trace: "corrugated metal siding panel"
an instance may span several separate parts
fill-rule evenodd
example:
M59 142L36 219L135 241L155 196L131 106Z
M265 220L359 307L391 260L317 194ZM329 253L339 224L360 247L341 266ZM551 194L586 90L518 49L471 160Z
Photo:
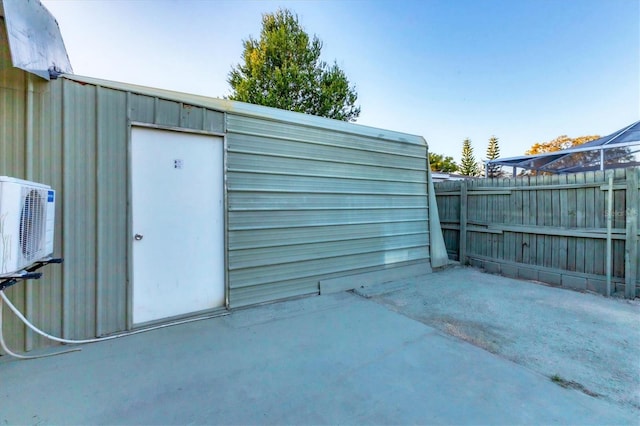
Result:
M28 90L26 73L15 69L9 69L0 71L0 96L2 105L0 117L0 174L46 183L57 189L62 187L62 160L59 134L60 124L54 124L55 110L52 106L56 91L50 92L50 85L39 78L31 77L33 93L31 105L32 127L30 131L32 141L27 143ZM6 293L22 312L36 324L49 333L60 335L62 330L62 269L56 266L42 269L43 279L21 283L9 289ZM48 345L52 343L28 330L6 309L3 316L5 336L10 347L20 351ZM61 238L62 206L59 199L56 205L56 255L61 252ZM32 151L28 154L29 143Z
M155 124L159 124L167 126L171 126L175 127L179 126L180 120L180 107L179 103L162 99L158 99L156 103Z
M413 182L422 183L424 171L420 170L409 170L401 168L391 168L388 164L378 165L363 165L346 162L342 163L332 160L314 160L297 157L292 158L277 155L273 153L261 153L260 171L264 173L279 174L297 174L302 168L305 176L336 177L351 179L368 179L379 180L386 176L393 175L393 181ZM229 158L229 167L237 171L255 172L256 154L245 154L240 151L240 147L234 146L234 155ZM401 157L400 164L405 159ZM370 157L367 161L371 161Z
M33 155L26 160L32 163L33 175L28 178L38 182L44 182L57 189L62 187L62 177L60 173L62 169L62 159L59 134L60 124L53 125L53 109L51 105L53 96L47 83L37 78L32 78L35 82L36 91L34 95L34 140ZM55 335L61 335L62 329L62 268L56 265L42 269L43 279L27 283L26 287L28 303L25 312L34 323ZM57 199L56 207L55 254L59 254L61 250L61 241L62 205ZM28 330L26 349L52 345L52 342Z
M26 96L26 81L23 74L12 69L0 70L0 175L22 177L26 176L25 157L25 122ZM3 309L3 321L6 340L12 348L20 349L25 347L25 328L8 309ZM6 294L16 305L20 309L24 310L26 306L26 291L25 286L15 286L6 290ZM5 29L0 25L0 32Z
M180 103L180 114L179 123L180 127L192 129L202 129L204 121L204 112L203 108L198 107L188 104Z
M235 307L247 306L260 303L307 295L311 295L318 294L318 280L316 276L311 278L278 282L265 286L257 286L244 288L240 290L232 291L233 299L231 302Z
M265 211L278 210L285 208L303 210L332 209L332 210L349 209L422 208L426 207L426 200L411 195L379 194L372 196L368 194L351 194L346 201L343 194L311 194L303 192L291 192L285 193L273 192L263 193L246 191L248 192L238 192L230 203L230 207L237 211L249 210L250 211L261 210Z
M63 227L63 240L65 261L63 269L64 273L63 283L64 293L63 297L64 315L63 333L65 338L79 338L95 335L96 323L95 301L96 293L96 281L97 214L96 197L97 178L96 115L96 86L85 86L62 80L63 90L63 184L61 193L58 198L62 200L64 208Z
M306 210L294 211L288 210L272 211L267 214L260 210L254 211L245 211L233 212L229 219L229 229L236 230L270 229L305 227L312 227L361 224L370 223L379 224L382 232L385 224L393 223L424 220L424 213L427 209L391 209L369 210L324 210ZM290 185L296 185L293 180Z
M304 141L299 141L287 139L278 139L268 136L251 135L243 134L241 138L234 140L234 144L229 146L229 153L278 156L283 158L306 159L312 159L331 163L376 166L390 168L395 168L407 171L414 170L419 171L425 169L417 164L413 165L416 158L412 156L395 155L382 152L360 150L354 147L331 145L327 143L321 144ZM228 130L230 134L234 132L230 127L233 118L229 117L228 122ZM409 144L405 145L412 151L421 147ZM396 143L385 141L385 143L392 145ZM414 161L408 161L412 157Z
M230 303L232 307L318 292L318 279L360 271L377 269L429 259L428 211L426 177L426 147L417 145L246 117L229 115L227 120L228 140L227 184L228 190L229 269Z
M344 225L328 226L323 226L320 233L315 227L299 228L287 228L234 230L229 236L229 246L236 250L241 250L250 248L277 247L289 244L293 245L318 242L341 241L374 238L380 235L380 224L374 223L370 224L355 224L349 225L349 233L346 235ZM424 222L420 221L408 222L388 223L384 225L386 235L390 236L424 234Z
M264 267L281 263L288 263L308 261L321 258L326 259L351 255L355 253L366 254L374 254L377 258L381 253L386 256L390 250L424 247L428 245L427 234L414 234L412 235L388 236L367 239L337 240L321 243L314 242L309 244L287 245L276 248L272 247L235 250L229 253L229 263L236 269Z
M97 295L96 305L97 309L96 335L102 335L126 329L127 323L127 219L128 170L127 143L128 139L127 106L127 93L105 88L98 88L97 99L98 110L97 115L97 145L98 149L97 166Z
M221 112L217 111L205 110L204 114L205 118L205 122L203 124L203 129L204 131L220 133L224 132L225 128L225 114Z
M351 195L352 194L383 195L413 195L415 190L419 190L425 185L418 183L412 183L377 180L363 180L319 177L315 176L304 176L302 171L295 174L268 174L257 171L253 173L245 172L238 173L231 171L227 174L229 180L235 186L229 190L257 192L264 191L281 193L288 190L294 193L313 193L317 191L325 193Z
M24 76L14 72L5 72L1 73L6 76L1 93L0 100L2 107L0 118L2 125L0 128L0 136L4 142L0 147L0 165L2 171L10 176L25 176L26 172L25 165L25 121L26 99L26 84ZM4 85L11 85L12 80L16 88L6 88Z
M243 268L239 264L236 269L230 271L229 281L233 282L232 290L261 285L269 285L291 279L301 279L311 277L321 277L340 272L346 272L363 268L382 266L387 266L392 264L423 259L428 259L428 247L403 247L395 250L387 249L383 246L370 248L373 250L379 250L372 253L351 253L347 250L340 250L344 244L335 243L337 255L318 258L313 250L308 255L315 260L291 262L285 257L286 253L274 248L275 252L273 256L279 259L276 264L252 268ZM348 254L338 255L342 252ZM316 287L318 283L316 279Z
M246 135L253 135L276 138L283 141L288 140L298 144L303 141L318 145L330 146L338 148L346 148L375 153L384 153L417 157L423 156L425 146L413 143L396 142L380 138L364 136L318 128L262 119L252 118L229 114L227 122L227 128L229 132L236 132ZM338 159L333 154L331 158ZM383 136L382 130L379 136ZM355 130L359 127L354 125ZM299 146L304 148L304 144Z
M220 112L208 110L204 108L183 103L161 99L141 94L131 93L129 102L130 116L132 121L170 127L180 128L219 133L224 132L224 114ZM125 93L120 91L114 90L114 92Z
M129 108L132 121L135 121L155 124L155 105L156 99L152 97L135 94L130 94L129 99Z

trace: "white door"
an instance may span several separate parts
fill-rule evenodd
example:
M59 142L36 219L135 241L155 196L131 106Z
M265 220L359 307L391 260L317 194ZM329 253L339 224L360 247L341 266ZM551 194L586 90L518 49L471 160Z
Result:
M223 143L221 137L145 128L133 128L131 155L132 186L133 302L133 323L137 324L223 306L225 297L224 270Z

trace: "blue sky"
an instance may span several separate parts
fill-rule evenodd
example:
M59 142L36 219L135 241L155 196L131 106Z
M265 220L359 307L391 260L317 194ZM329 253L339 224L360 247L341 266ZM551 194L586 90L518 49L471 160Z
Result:
M489 137L499 137L502 157L521 155L534 143L548 141L564 133L573 137L591 134L605 135L640 119L640 0L390 0L269 1L179 0L42 0L57 19L76 74L217 97L229 95L227 76L232 66L240 62L243 39L259 36L261 15L285 6L297 14L305 30L323 40L323 60L337 62L357 89L362 112L356 123L422 135L427 139L431 151L448 155L459 161L463 138L471 138L477 160L484 158Z

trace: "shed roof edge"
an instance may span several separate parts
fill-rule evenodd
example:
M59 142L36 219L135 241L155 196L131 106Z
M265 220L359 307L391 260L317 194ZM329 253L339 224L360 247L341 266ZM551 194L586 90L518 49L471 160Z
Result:
M381 138L392 141L427 146L427 142L422 136L384 129L296 112L236 101L174 91L102 79L72 74L64 74L59 77L72 81L124 91L142 94L200 106L224 112L253 117L299 124L307 126L328 129L347 133Z

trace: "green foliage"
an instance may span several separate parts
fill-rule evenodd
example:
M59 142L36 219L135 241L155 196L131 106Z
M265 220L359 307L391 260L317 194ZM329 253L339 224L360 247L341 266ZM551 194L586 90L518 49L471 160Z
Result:
M578 146L601 137L598 135L590 135L571 138L566 135L562 135L550 141L534 143L525 153L525 155L535 155L545 153L554 152ZM586 152L576 153L572 156L572 160L576 165L581 164L587 164L599 161L600 153L597 151L584 151ZM616 158L616 160L624 163L629 156L627 155L626 148L620 148L621 151L615 150L609 151L609 155ZM534 170L521 171L521 175L536 175L548 173Z
M459 168L460 174L467 176L478 176L478 168L473 151L473 147L471 146L471 142L468 138L463 141L462 155L461 162Z
M592 140L598 139L600 135L591 135L574 138L570 138L566 135L562 135L550 141L534 143L525 153L525 155L534 155L544 153L553 152L581 145Z
M487 160L492 160L496 159L500 157L500 150L497 137L492 136L489 141L486 154L487 156ZM502 169L500 165L490 164L492 165L487 165L486 176L489 178L494 178L502 176Z
M449 173L453 173L458 171L458 166L455 162L453 158L449 156L445 156L441 154L431 153L430 151L429 156L429 162L431 170L440 172Z
M330 66L320 59L322 43L315 35L311 39L298 22L298 17L286 9L279 9L276 13L264 14L262 20L262 29L258 40L251 37L244 42L243 62L232 68L229 74L228 81L232 89L229 99L321 116L346 121L355 121L360 113L360 107L355 105L357 94L354 87L350 86L344 72L335 63Z

